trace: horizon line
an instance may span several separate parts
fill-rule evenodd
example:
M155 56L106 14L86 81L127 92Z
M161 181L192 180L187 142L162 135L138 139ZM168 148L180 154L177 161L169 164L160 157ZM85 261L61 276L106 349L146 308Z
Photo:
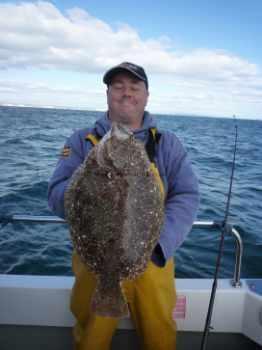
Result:
M150 112L150 114L164 116L175 117L179 116L184 117L215 118L224 119L230 119L236 117L236 119L240 120L253 120L262 121L262 116L261 118L255 117L251 117L247 118L238 116L238 118L235 113L231 116L205 115L200 114L185 112L176 112L168 113ZM85 107L77 107L55 106L43 105L39 106L29 105L16 104L0 103L0 107L4 107L27 108L49 109L67 110L89 112L95 112L104 113L105 111L106 110L92 109L88 109Z

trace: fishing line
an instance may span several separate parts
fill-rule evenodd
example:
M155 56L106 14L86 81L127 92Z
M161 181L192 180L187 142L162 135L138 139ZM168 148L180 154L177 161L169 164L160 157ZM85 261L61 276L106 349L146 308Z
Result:
M212 327L210 326L211 322L214 304L216 293L218 276L221 263L221 259L223 255L223 251L225 234L230 231L230 225L227 224L228 217L229 215L230 203L232 192L232 188L235 166L235 162L237 146L237 139L238 135L237 124L235 116L233 116L235 124L235 137L233 157L231 172L229 188L227 198L225 213L224 219L220 227L221 231L221 236L218 253L217 258L216 266L211 294L209 304L204 330L201 343L201 350L205 350L206 349L209 332Z

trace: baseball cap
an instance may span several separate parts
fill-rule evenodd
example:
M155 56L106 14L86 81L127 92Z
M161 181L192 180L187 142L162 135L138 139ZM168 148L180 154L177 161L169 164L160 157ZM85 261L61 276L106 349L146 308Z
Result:
M133 63L127 62L122 62L122 63L108 70L105 74L103 78L103 82L108 85L109 85L114 75L121 72L126 71L137 77L137 78L141 80L145 83L147 90L148 88L148 79L144 69L140 66Z

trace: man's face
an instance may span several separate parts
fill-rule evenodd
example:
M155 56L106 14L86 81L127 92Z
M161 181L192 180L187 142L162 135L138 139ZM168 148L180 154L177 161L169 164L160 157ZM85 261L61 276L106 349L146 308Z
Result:
M126 72L122 72L115 75L112 79L111 83L108 88L107 93L107 99L109 114L109 118L113 121L117 121L127 125L132 128L136 129L140 127L142 122L145 106L146 106L149 94L144 82L138 79L133 75Z

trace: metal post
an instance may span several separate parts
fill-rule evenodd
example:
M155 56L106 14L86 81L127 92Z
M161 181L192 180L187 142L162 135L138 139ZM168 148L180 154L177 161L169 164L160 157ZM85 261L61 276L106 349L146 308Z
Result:
M241 268L243 252L243 243L240 235L238 231L233 227L231 227L228 232L234 237L236 244L235 266L234 275L232 280L231 283L233 287L241 287L241 283L240 279L241 273ZM195 221L193 225L193 227L198 228L213 228L220 227L220 223L213 221Z
M232 228L231 233L234 237L236 242L236 256L235 265L234 276L232 282L232 286L237 287L241 287L240 274L241 276L241 268L243 252L243 243L240 235L238 231L234 228Z

